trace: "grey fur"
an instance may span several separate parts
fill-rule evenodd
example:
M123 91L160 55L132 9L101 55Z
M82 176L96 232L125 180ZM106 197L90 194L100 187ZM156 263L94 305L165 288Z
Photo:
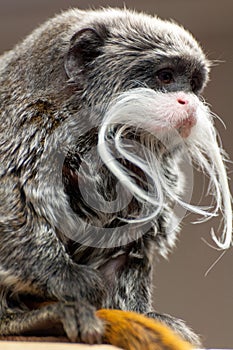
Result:
M4 334L27 333L42 318L53 320L57 314L71 340L81 340L85 342L99 342L103 326L93 317L93 326L88 331L82 331L89 319L85 313L86 303L96 308L105 307L136 311L145 314L151 312L151 297L152 267L156 250L165 256L174 245L177 233L168 234L172 213L167 204L157 221L137 240L137 228L124 234L132 234L134 238L130 244L124 245L124 237L119 235L118 246L110 248L96 248L91 240L95 240L99 227L114 227L118 214L98 212L87 208L72 184L72 174L77 174L81 163L85 158L86 174L90 188L98 186L102 197L108 195L105 188L111 188L108 201L114 198L115 178L105 169L97 173L98 166L85 155L97 144L98 126L108 105L117 94L132 88L143 86L166 91L192 91L190 83L193 74L199 77L195 93L201 92L208 79L209 64L200 47L190 34L178 25L145 15L123 10L88 11L70 10L50 20L36 30L12 50L0 57L0 145L1 163L0 214L0 286L1 290L0 313L2 320L0 332ZM180 67L183 72L179 81L169 87L160 86L156 80L156 72L171 63ZM28 311L25 301L26 296L35 298L56 300L62 303L52 309L49 317L47 308L37 311ZM167 323L189 340L198 345L198 338L179 320L169 318ZM171 183L175 188L177 174L172 174L173 157L164 158L162 165ZM135 216L140 212L137 201L133 199ZM70 305L65 303L71 301L77 316L71 316ZM13 324L14 320L21 320L19 329ZM82 236L86 245L75 242ZM79 180L85 182L85 176L79 174ZM72 237L75 231L78 237ZM84 220L78 221L79 215Z

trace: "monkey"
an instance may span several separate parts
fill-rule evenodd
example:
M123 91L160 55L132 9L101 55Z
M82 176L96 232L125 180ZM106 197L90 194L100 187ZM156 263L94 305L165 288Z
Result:
M180 231L180 224L173 208L177 204L208 219L221 212L223 216L223 236L218 238L212 230L212 238L221 249L230 248L232 237L232 209L223 151L218 143L212 114L201 94L208 81L211 65L200 45L188 31L176 23L131 10L109 8L98 10L86 10L72 9L55 16L36 29L20 43L0 57L0 177L1 181L0 194L0 335L65 334L71 342L103 343L106 322L100 316L101 310L134 312L166 324L185 340L196 346L200 346L200 339L183 321L167 314L159 314L152 308L152 277L154 262L157 255L167 256L174 246ZM210 192L217 203L212 211L187 203L181 198L186 182L179 163L186 156L210 177ZM36 308L36 303L43 306Z

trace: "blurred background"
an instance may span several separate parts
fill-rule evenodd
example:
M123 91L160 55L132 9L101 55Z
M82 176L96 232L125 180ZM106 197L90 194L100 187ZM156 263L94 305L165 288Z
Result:
M233 99L232 91L233 73L233 0L140 0L111 1L97 0L88 1L52 0L42 0L38 1L28 0L0 0L0 54L11 48L34 28L50 17L64 9L72 7L78 7L82 9L104 6L127 7L157 15L165 19L171 18L190 30L201 44L210 59L219 61L212 69L210 82L204 93L204 97L210 104L214 113L218 114L224 121L226 128L218 121L215 122L221 136L223 145L233 161L233 125L232 121ZM233 249L228 250L224 255L205 277L205 273L222 253L209 247L201 238L205 238L210 243L209 234L212 224L211 222L195 225L189 223L197 218L188 214L184 221L181 236L176 248L167 261L162 258L156 261L155 272L154 303L156 309L160 312L165 312L184 319L195 331L201 335L205 347L224 348L233 348ZM195 180L192 202L199 202L203 190L202 179L197 176ZM229 163L228 167L230 179L232 176L233 166ZM230 180L231 190L233 190L232 181Z

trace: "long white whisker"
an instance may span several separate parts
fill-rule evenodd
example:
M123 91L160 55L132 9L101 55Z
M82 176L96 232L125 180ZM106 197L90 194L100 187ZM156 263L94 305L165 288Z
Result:
M177 119L173 109L176 94L159 92L146 88L138 88L126 92L117 97L109 107L99 131L98 150L100 156L107 167L126 187L148 212L144 218L129 219L130 222L143 222L159 215L162 209L166 206L167 200L177 203L186 209L204 217L201 221L205 221L215 216L220 212L224 220L223 230L221 238L217 237L212 228L211 235L213 240L220 249L225 249L230 247L232 239L232 203L224 160L224 154L222 148L218 145L217 135L212 121L213 117L207 106L192 94L187 94L190 103L196 106L196 113L197 123L192 129L191 135L183 142L174 128L173 120L183 120L188 117L185 111L182 116ZM197 164L200 170L209 177L209 185L207 193L213 196L215 203L214 207L201 207L187 203L181 199L180 192L175 190L166 177L162 158L157 147L156 139L163 145L165 150L169 148L169 143L173 147L178 144L183 150L187 150L193 162ZM148 187L146 191L135 180L137 176L119 162L113 154L112 147L116 150L120 157L140 169L148 180ZM129 146L130 135L126 142L122 142L127 134L132 129L140 133L145 133L145 138L140 147L140 156L134 148ZM109 139L107 135L111 135L111 148ZM139 182L143 183L143 179L138 178ZM113 127L113 124L116 128L115 133Z
M211 265L205 273L205 275L203 276L207 277L207 276L210 272L223 257L225 255L226 251L225 249L220 255Z

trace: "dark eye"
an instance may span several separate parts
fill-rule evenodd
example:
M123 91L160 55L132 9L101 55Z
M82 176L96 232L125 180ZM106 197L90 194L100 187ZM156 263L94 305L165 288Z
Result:
M163 69L159 71L158 71L156 75L157 79L162 83L165 84L169 84L174 81L174 79L173 72L169 69Z
M197 77L193 76L190 81L190 85L192 89L193 92L196 92L199 88L199 81Z

